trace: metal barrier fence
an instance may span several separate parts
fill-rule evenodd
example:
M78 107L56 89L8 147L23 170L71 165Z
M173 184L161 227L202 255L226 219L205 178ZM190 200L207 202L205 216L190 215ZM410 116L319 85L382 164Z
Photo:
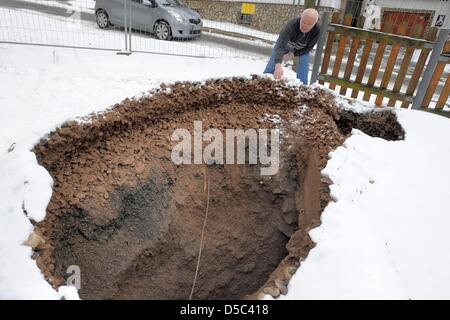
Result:
M61 1L23 0L1 0L0 5L0 34L2 42L6 42L32 44L100 49L123 50L123 41L124 37L122 28L113 28L107 32L104 32L96 26L94 9L95 1L89 0Z
M278 31L273 33L260 31L246 24L244 20L229 23L226 19L212 20L202 17L200 21L194 12L178 5L182 0L0 0L0 41L4 42L81 48L114 50L124 52L134 51L204 57L267 57L278 35ZM169 41L158 39L157 31L165 28L169 28ZM293 9L291 0L273 0L273 4L281 4ZM236 7L229 7L223 16L234 16ZM106 19L107 25L101 26ZM242 14L242 16L253 16ZM294 10L298 14L299 10Z

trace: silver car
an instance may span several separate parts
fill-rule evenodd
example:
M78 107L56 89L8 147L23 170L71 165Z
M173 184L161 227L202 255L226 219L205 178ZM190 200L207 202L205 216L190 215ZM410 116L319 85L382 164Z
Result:
M182 39L191 38L196 38L201 36L203 23L199 14L186 6L181 0L126 0L130 11L128 16L131 21L131 25L132 29L144 31L152 33L160 40L170 40L176 38ZM124 0L96 0L95 11L97 24L100 28L104 29L113 25L124 26L125 15L124 4Z

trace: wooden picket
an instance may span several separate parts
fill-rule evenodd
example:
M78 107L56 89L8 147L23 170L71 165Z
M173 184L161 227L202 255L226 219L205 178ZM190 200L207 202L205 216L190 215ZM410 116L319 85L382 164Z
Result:
M372 49L373 44L373 40L371 39L367 39L364 47L359 67L357 73L355 81L357 83L362 83L363 78L366 70L366 68L370 53ZM358 97L359 91L360 90L354 89L352 91L351 97L356 99Z
M410 36L405 36L411 28L406 21L395 27L392 21L385 21L382 31L367 30L350 26L352 19L351 15L346 15L341 21L338 14L334 12L329 28L320 72L317 77L321 84L329 83L329 88L333 90L339 85L341 95L347 95L347 89L351 89L351 98L358 98L359 92L364 92L362 100L369 101L372 95L376 95L375 100L375 105L379 106L383 104L384 98L388 98L387 106L395 107L397 101L401 102L401 107L407 108L412 102L419 103L414 97L436 39L437 31L435 27L425 28L419 23L413 26ZM441 80L446 64L450 62L450 41L445 44L442 56L438 63L433 74L422 103L422 108L428 108L438 85ZM436 104L436 109L443 109L448 102L450 91L450 74L446 79ZM337 39L334 64L330 73L329 67L334 45ZM417 61L412 65L412 59L416 50L421 50ZM363 49L359 65L355 65L359 49ZM376 50L372 64L367 68L372 50ZM380 75L381 66L385 66L384 73ZM354 68L356 72L355 77L352 81ZM348 46L350 47L347 56L345 53ZM428 80L431 74L427 70ZM421 89L422 96L426 91ZM344 68L343 76L340 71ZM400 58L400 52L404 53ZM420 88L423 88L423 80ZM409 79L409 83L404 83Z
M427 60L431 51L431 48L423 48L418 59L406 91L406 95L411 96L413 95L418 85L420 77L423 71ZM431 41L435 41L437 34L437 28L432 28L428 30L428 31L425 37L426 40ZM407 108L411 102L403 101L401 105L402 108Z
M444 70L445 66L448 62L439 61L436 67L429 85L423 101L422 103L422 107L427 108L430 104L432 98L436 90L436 88L439 82ZM450 52L450 41L447 41L445 45L442 53L445 54L449 54ZM443 107L442 100L441 103L436 105L436 109L441 108ZM441 91L441 96L445 95L445 90Z
M353 68L357 52L360 42L360 38L356 37L353 37L352 40L351 48L348 56L347 63L345 70L344 77L345 80L350 80L350 78ZM342 86L340 90L340 95L345 95L348 89L344 86ZM345 20L344 23L345 25Z
M336 55L335 61L333 69L332 74L333 77L337 77L339 74L340 68L344 54L348 36L344 34L341 34L337 50ZM346 15L344 18L344 22L343 22L345 26L350 26L353 18L352 15ZM334 90L335 88L335 84L331 83L330 84L330 89Z
M397 61L398 54L400 50L401 46L396 44L392 46L391 52L387 61L387 64L383 76L380 87L382 89L387 89L387 87L390 81L394 67ZM408 22L405 21L400 24L397 31L399 35L405 35L407 31L408 26ZM383 100L383 96L381 95L377 95L375 103L378 106L382 104Z
M393 88L393 92L400 92L401 88L403 84L412 58L415 50L413 47L408 47L402 60L402 62ZM424 28L422 24L416 24L413 28L411 35L415 38L419 38L423 34ZM395 106L396 100L394 99L389 99L388 106L393 107Z
M331 55L334 41L335 39L335 32L331 31L328 34L328 36L327 41L322 62L321 71L322 75L327 73ZM332 16L331 22L336 24L339 23L340 16L339 12L334 12ZM319 83L323 85L325 81L319 81Z
M442 109L447 101L450 95L450 73L449 73L443 89L436 105L436 109Z
M372 66L370 75L367 84L369 86L374 86L375 81L376 81L381 64L381 63L383 59L385 50L387 43L388 42L382 41L381 41L378 46L375 56L374 62ZM392 32L393 28L393 22L389 21L385 23L384 28L385 26L384 32L388 33ZM370 92L365 92L363 99L365 101L369 101L371 94Z

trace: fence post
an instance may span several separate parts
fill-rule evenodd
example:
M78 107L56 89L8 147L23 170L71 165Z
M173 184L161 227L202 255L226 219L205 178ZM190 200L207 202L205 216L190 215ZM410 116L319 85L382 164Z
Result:
M127 9L128 11L127 4L127 0L124 0L124 30L125 42L125 46L124 51L128 51L128 41L127 36L128 38L127 26Z
M316 53L315 54L313 67L312 71L310 84L314 83L318 80L319 70L322 60L322 55L326 37L328 30L327 31L330 18L330 14L329 12L325 12L324 11L322 20L320 33L317 45Z
M412 105L412 109L420 109L427 90L429 84L436 67L439 59L444 47L446 41L450 32L450 29L441 29L434 45L430 56L429 61L424 72L415 97Z
M124 8L123 6L124 12L124 37L125 43L124 50L117 52L118 55L130 55L131 53L131 2L128 0L123 0ZM127 4L128 1L128 6Z
M132 16L131 1L128 1L128 24L129 22L128 29L128 37L129 43L128 50L130 53L131 55L132 49Z

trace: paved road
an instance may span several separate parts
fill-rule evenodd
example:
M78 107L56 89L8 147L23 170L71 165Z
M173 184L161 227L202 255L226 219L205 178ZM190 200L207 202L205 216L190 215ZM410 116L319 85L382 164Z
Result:
M36 11L49 14L65 17L70 17L73 13L64 8L57 7L40 3L35 3L17 0L1 0L0 7L12 8L21 9L27 9ZM64 4L69 2L66 1L58 1ZM93 17L93 14L86 14L91 18ZM85 15L83 18L84 19L88 18Z

